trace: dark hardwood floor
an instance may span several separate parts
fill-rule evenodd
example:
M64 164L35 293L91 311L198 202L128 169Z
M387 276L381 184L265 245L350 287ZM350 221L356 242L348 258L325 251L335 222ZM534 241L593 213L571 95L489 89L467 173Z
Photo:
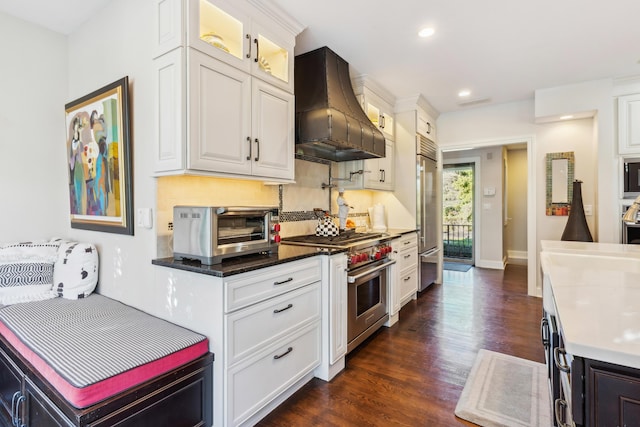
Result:
M391 328L384 327L361 346L348 355L345 370L328 383L318 379L312 380L257 425L265 427L311 426L433 426L474 425L455 417L454 410L478 350L482 348L544 363L544 356L539 334L539 325L542 309L541 299L527 296L526 266L509 265L504 271L473 268L466 273L445 271L443 285L432 285L402 309L399 322Z

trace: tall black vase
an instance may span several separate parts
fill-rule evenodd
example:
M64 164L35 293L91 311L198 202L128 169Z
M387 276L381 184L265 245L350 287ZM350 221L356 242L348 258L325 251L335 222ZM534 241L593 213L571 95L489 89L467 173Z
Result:
M594 242L587 223L582 200L581 187L582 181L576 179L573 183L573 197L570 212L567 223L561 238L562 241L575 241Z

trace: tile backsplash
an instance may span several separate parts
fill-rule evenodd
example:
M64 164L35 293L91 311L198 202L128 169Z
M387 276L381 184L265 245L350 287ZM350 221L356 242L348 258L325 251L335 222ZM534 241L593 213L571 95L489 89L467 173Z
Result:
M313 208L328 210L333 214L337 214L337 188L322 188L323 183L328 184L332 169L331 164L319 163L296 159L296 184L274 185L266 185L259 181L181 175L180 176L157 177L157 205L156 212L157 236L157 257L168 257L172 255L172 232L169 225L173 220L173 207L177 205L220 206L276 206L280 208L281 233L282 237L314 233L317 222ZM373 192L367 190L345 191L344 197L353 208L349 214L360 228L369 226L367 209L373 205Z

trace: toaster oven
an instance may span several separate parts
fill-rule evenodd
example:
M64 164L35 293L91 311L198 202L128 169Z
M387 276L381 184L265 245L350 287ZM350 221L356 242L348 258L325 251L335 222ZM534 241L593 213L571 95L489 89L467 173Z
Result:
M215 207L193 206L175 206L173 213L173 251L175 259L199 260L203 264L210 265L220 263L223 259L233 257L262 252L277 253L279 240L278 207Z

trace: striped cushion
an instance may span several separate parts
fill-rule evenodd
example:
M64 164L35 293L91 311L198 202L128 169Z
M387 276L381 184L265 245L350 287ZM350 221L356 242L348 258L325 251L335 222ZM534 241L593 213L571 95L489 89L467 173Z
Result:
M96 402L95 398L104 399L100 386L116 376L131 373L133 369L161 359L198 345L198 352L190 357L194 359L209 351L206 337L98 294L92 294L87 298L76 300L57 298L50 300L11 305L0 309L0 333L38 369L74 406L83 407ZM72 396L65 394L66 384L59 384L62 379L75 389L90 388L93 394L88 400L72 390ZM136 378L137 384L167 371L156 372L154 368L146 378ZM38 367L40 360L46 364L45 370ZM29 354L29 358L20 350L21 346ZM181 365L190 360L182 360ZM49 369L52 375L46 376ZM123 382L119 377L118 384Z

